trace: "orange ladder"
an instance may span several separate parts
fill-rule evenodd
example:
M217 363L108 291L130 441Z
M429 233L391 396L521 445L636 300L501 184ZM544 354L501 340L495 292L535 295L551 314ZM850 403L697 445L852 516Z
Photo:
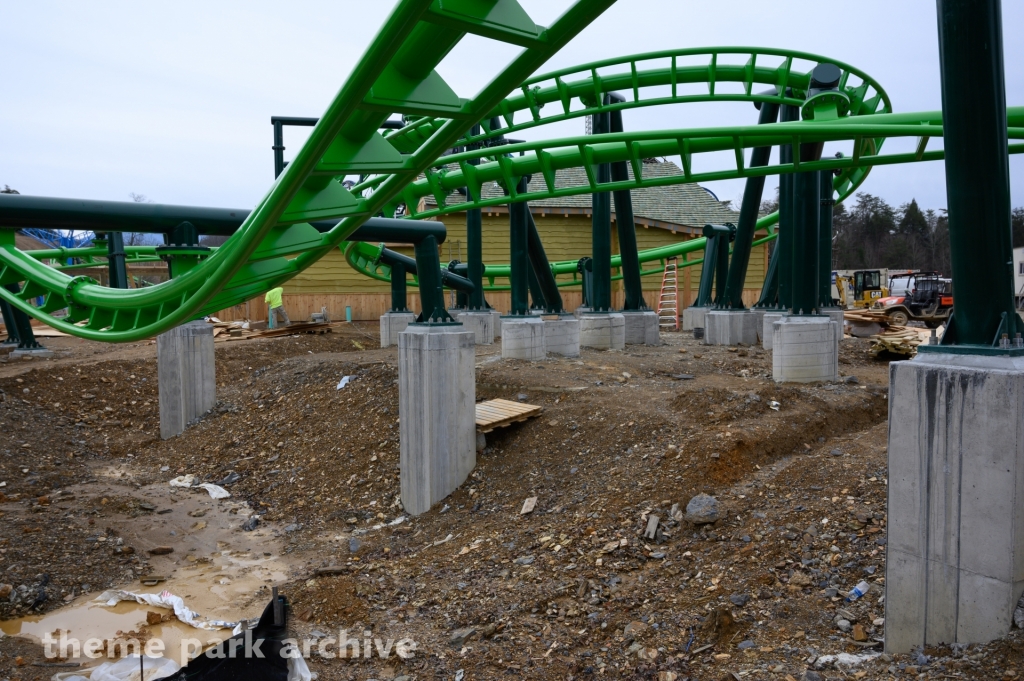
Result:
M667 260L665 265L657 312L659 319L659 328L679 331L678 281L678 269L675 256Z

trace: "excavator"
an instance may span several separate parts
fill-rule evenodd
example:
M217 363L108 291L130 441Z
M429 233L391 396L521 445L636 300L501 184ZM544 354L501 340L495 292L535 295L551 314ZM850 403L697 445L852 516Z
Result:
M833 303L844 309L865 309L871 307L875 301L889 296L889 289L881 283L888 279L886 270L858 270L856 271L837 271L833 273Z

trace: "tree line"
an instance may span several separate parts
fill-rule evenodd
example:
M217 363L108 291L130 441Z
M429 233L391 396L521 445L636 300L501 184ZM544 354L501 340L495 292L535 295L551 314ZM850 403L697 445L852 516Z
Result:
M841 270L886 268L937 271L948 276L951 272L949 232L946 210L922 210L915 199L896 207L879 197L866 193L858 193L853 200L835 206L833 224L833 269ZM1024 206L1012 209L1011 218L1014 249L1024 246ZM777 200L762 203L762 212L771 212L777 209Z

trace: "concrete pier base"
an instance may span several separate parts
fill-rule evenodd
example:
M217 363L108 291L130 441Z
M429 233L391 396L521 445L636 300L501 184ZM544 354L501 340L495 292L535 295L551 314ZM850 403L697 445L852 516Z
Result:
M695 307L691 306L683 310L682 321L682 331L691 331L695 328L700 327L705 327L705 316L710 308L700 307Z
M502 314L497 310L492 309L488 312L492 315L492 321L494 333L494 338L498 338L502 336Z
M1008 634L1014 608L1024 589L1024 474L1024 358L921 353L914 360L890 363L887 547L885 591L885 651L904 654L914 648L941 643L982 643Z
M777 382L805 383L835 381L839 379L838 362L838 344L840 333L838 325L823 315L806 316L789 315L773 323L773 378Z
M10 352L10 357L14 359L28 357L42 359L49 359L55 356L53 351L39 346L38 348L16 349Z
M655 346L661 344L658 314L652 310L642 310L634 311L621 311L624 321L624 332L625 344L638 344Z
M580 317L580 343L582 347L607 350L622 350L625 346L625 319L621 313L588 313Z
M547 318L543 320L544 349L548 353L568 357L578 357L580 353L580 321L570 315L561 315L556 318Z
M398 335L399 361L400 487L403 508L411 515L421 515L461 485L475 467L476 459L474 334L460 325L436 325L414 324Z
M782 319L783 317L788 315L788 312L780 311L765 311L762 315L762 344L764 349L769 350L773 349L774 331L774 323Z
M759 324L761 315L749 310L730 311L726 310L711 310L705 317L705 337L704 344L709 345L725 345L734 346L740 343L749 346L753 346L759 342L762 330Z
M380 344L382 348L398 344L398 334L405 330L409 325L415 321L416 315L410 312L388 312L380 316Z
M213 408L216 403L215 364L213 326L203 321L194 321L180 326L157 336L158 392L161 439L167 439L181 434L191 422L195 421Z
M491 345L494 341L494 315L486 311L468 311L462 310L457 313L455 317L458 322L462 323L466 330L471 331L475 334L475 341L477 345Z
M820 313L829 316L830 319L839 325L840 336L839 337L841 341L845 333L845 320L844 309L834 307L832 308L823 308Z
M544 323L539 317L529 316L511 316L502 318L502 359L521 359L530 361L543 360L546 356L544 336Z

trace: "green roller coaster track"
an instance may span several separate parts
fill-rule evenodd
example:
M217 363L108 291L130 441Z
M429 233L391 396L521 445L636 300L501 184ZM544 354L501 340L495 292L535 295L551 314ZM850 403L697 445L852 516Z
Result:
M758 48L719 48L661 52L593 63L536 77L532 74L615 1L579 0L549 27L537 26L515 0L400 0L302 147L234 235L223 246L193 260L169 281L141 289L111 289L43 263L44 258L102 255L71 250L24 253L14 246L13 230L0 230L0 296L14 307L58 329L88 339L122 343L151 337L190 319L240 303L290 279L341 244L369 217L407 205L409 218L424 218L495 205L579 194L817 170L838 170L834 185L840 200L852 194L873 166L943 159L942 150L926 150L930 139L944 135L939 112L895 114L883 89L852 66L806 53ZM799 62L832 61L842 70L836 120L816 121L809 106L802 121L767 125L613 133L509 144L506 134L615 109L707 101L772 102L803 107L810 74L797 68ZM472 99L460 98L434 69L465 36L471 34L522 47L522 52ZM745 151L751 148L814 142L852 142L849 156L745 168ZM642 159L679 154L684 173L676 177L644 177ZM373 246L357 243L346 246L349 261L370 277L386 278L386 271L372 260ZM627 182L597 183L594 164L630 162L635 178ZM703 249L703 238L641 253L644 263ZM589 182L578 187L555 187L556 170L583 166ZM732 151L735 167L698 171L701 155ZM468 186L475 198L485 183L499 182L511 195L466 201L456 190ZM903 137L919 139L913 152L881 154L885 139ZM1024 140L1024 107L1008 111L1009 140ZM544 178L541 190L516 192L517 179L528 174ZM408 123L401 129L380 135L380 125L396 112ZM489 266L484 274L490 282L509 275L508 266ZM604 92L631 92L624 102L603 105ZM318 232L309 221L340 220L330 232ZM156 258L154 250L130 250L132 261ZM556 275L576 271L574 261L553 264ZM340 181L353 174L364 178L349 191ZM420 199L432 196L438 207L420 210ZM1024 143L1009 143L1010 153L1024 152ZM777 215L760 219L759 228L772 225ZM758 94L761 85L775 90ZM65 318L52 314L67 309Z

